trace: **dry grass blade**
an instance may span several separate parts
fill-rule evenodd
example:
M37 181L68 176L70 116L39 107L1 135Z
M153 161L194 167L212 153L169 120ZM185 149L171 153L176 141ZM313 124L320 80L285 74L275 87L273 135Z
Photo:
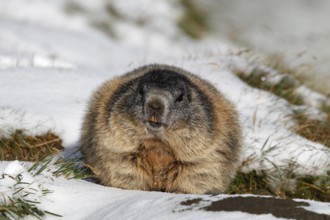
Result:
M328 114L327 119L323 121L315 119L311 119L302 113L297 113L293 115L293 118L297 121L298 125L296 129L296 133L310 140L315 142L320 143L328 147L330 147L330 114Z
M48 132L42 135L34 136L29 136L25 134L22 130L18 130L8 138L0 138L0 160L15 160L32 161L36 161L42 158L47 155L57 153L63 149L61 139L56 135L50 132Z

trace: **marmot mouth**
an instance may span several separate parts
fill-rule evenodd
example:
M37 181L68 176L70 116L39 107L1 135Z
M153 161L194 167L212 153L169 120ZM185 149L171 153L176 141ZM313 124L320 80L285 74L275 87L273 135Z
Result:
M149 121L148 120L148 125L149 125L153 128L160 128L163 124L159 122Z
M165 123L152 121L147 120L145 121L144 122L147 128L150 132L157 132L161 131L161 130L166 128L168 126Z

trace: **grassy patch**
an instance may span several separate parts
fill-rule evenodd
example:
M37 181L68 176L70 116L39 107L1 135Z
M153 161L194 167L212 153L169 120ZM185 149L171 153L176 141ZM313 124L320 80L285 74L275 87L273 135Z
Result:
M268 195L274 195L274 194L268 185L267 182L266 176L263 174L258 174L254 171L253 171L249 173L243 173L241 172L237 173L235 178L228 188L227 193L232 194L249 194Z
M246 194L269 195L278 196L284 198L296 198L307 199L325 202L330 202L330 172L325 176L305 176L299 177L295 179L295 185L294 189L288 189L287 184L283 182L282 186L275 189L269 184L269 180L264 173L257 173L253 171L249 173L245 173L239 172L229 187L226 193L233 194Z
M315 119L311 119L307 117L307 116L300 112L293 114L293 118L297 121L298 125L296 129L296 133L314 142L320 143L328 147L330 147L330 113L328 113L327 118L323 121Z
M71 1L69 1L66 5L65 3L64 10L68 15L72 15L82 13L86 13L86 10L79 4L75 2Z
M115 8L111 2L109 2L105 5L105 9L108 14L117 19L123 19L121 20L125 19L123 15Z
M37 161L30 167L28 171L33 173L34 176L38 175L45 170L49 172L54 176L57 177L61 176L67 179L82 179L93 178L94 176L90 169L89 170L89 166L83 163L81 158L79 157L72 156L68 158L63 158L62 156L58 156L58 154L55 158L54 155L51 155L47 156L41 160ZM52 169L50 169L50 166L52 166Z
M13 160L32 161L36 161L43 158L47 155L56 153L63 149L61 139L56 135L50 132L42 135L34 136L29 136L25 134L22 130L18 130L7 138L0 138L0 160Z
M192 38L196 39L200 39L204 36L205 32L209 31L209 26L208 26L205 13L204 13L197 8L192 1L188 0L180 0L181 5L184 7L185 11L183 17L179 20L178 25L184 33L185 33Z
M37 219L43 219L45 215L50 215L58 217L63 217L60 215L40 208L39 205L41 202L41 197L38 193L38 189L34 188L36 185L34 181L38 181L37 179L33 181L33 183L28 182L24 179L24 175L19 174L15 177L4 174L0 177L0 185L2 181L7 182L9 178L11 183L14 179L16 182L10 186L5 185L2 192L0 192L1 198L4 202L0 204L0 219L22 219L28 216L31 216ZM93 174L89 170L83 163L79 157L74 157L73 155L69 158L64 158L59 154L52 154L39 159L27 168L27 172L34 177L47 173L44 178L49 178L61 176L68 179L81 179L92 178ZM42 183L37 182L42 192L42 197L52 192L46 188L42 187ZM34 194L37 194L37 200L28 198L32 196L33 199Z
M237 73L240 79L245 82L252 87L253 87L270 92L286 100L290 103L294 105L303 105L304 103L303 99L298 95L297 95L295 91L298 85L296 80L291 80L291 76L286 76L281 79L277 84L271 85L267 82L266 78L268 74L258 70L257 70L250 74ZM319 110L326 112L327 116L326 120L312 119L308 117L308 116L301 112L297 111L292 115L293 120L297 121L297 126L295 130L296 133L314 142L320 143L326 146L330 147L330 106L325 106Z
M330 173L329 171L327 176L322 176L318 177L314 176L307 176L301 177L297 179L296 190L293 192L287 192L287 197L299 198L315 200L325 202L330 202Z
M268 74L259 70L255 70L254 72L247 76L245 74L241 73L237 73L238 77L252 87L253 87L270 92L286 100L290 103L296 105L300 105L304 104L302 99L299 95L295 94L295 90L297 86L295 82L288 77L283 77L281 81L280 82L273 85L271 85L267 82L266 78Z
M68 158L64 158L59 154L63 148L61 139L56 135L50 132L36 136L27 136L22 130L17 130L9 137L0 139L0 160L8 160L35 161L27 170L32 176L36 176L46 172L50 173L54 177L62 176L69 179L72 178L77 178L81 179L86 178L90 178L92 175L83 163L82 163L80 158L73 155ZM0 193L4 202L0 204L0 219L20 219L31 216L37 219L43 219L45 215L51 215L61 217L60 215L39 208L40 201L33 201L28 199L29 196L34 194L34 188L30 189L30 184L25 182L21 175L14 177L3 174L0 178L0 183L9 178L16 181L16 183L6 191L13 192L9 196L5 194ZM44 188L42 191L43 196L44 196L51 192Z
M113 27L111 23L106 21L99 20L97 21L93 21L92 20L91 25L100 30L106 34L111 38L117 38L116 34L113 29Z
M36 205L39 203L19 198L21 199L14 200L16 201L13 200L11 204L5 205L0 205L0 219L9 219L7 220L14 219L23 219L24 217L31 216L37 219L43 219L43 217L47 214L52 215L58 217L62 217L62 216L51 212L39 209Z
M285 177L281 177L280 187L274 189L266 175L263 173L249 172L251 173L238 173L236 177L228 189L228 193L233 194L250 193L255 194L279 196L285 198L295 198L310 199L319 201L330 202L330 172L325 176L304 176L298 177L288 176L285 180ZM259 70L250 74L238 73L237 74L240 78L250 86L270 92L286 100L293 105L303 105L304 103L302 98L294 92L298 85L296 80L290 80L290 77L283 77L281 81L272 85L268 82L266 78L269 74ZM314 142L320 143L326 146L330 147L330 107L324 106L321 110L327 114L327 118L324 120L310 118L302 112L296 111L292 117L297 123L295 130L296 133ZM295 183L293 188L289 190L286 186L288 180L293 180Z

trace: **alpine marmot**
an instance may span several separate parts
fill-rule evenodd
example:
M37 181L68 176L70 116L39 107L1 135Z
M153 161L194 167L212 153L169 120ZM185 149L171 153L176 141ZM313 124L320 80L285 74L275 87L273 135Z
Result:
M153 190L169 192L201 194L215 194L224 192L235 175L239 161L241 145L241 132L236 112L231 103L208 82L182 69L167 65L147 65L106 82L96 90L92 97L83 123L81 141L82 152L87 162L94 170L101 183L108 186L137 190Z

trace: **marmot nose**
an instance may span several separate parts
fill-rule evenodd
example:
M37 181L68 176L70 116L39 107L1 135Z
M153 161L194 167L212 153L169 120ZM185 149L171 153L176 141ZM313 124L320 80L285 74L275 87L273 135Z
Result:
M153 116L157 118L161 117L163 115L165 106L164 107L164 103L160 100L158 99L154 99L149 101L146 103L146 108L148 116L151 117Z

